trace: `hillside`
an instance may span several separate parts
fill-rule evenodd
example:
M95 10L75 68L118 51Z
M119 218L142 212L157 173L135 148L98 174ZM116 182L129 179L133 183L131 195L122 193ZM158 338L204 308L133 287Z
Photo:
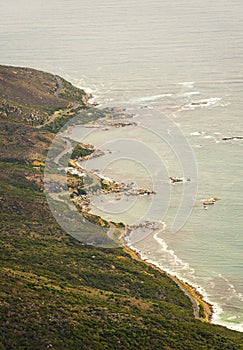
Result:
M86 104L87 95L81 90L73 86L63 78L51 74L28 68L19 68L8 66L0 66L0 114L2 119L6 119L18 122L24 122L33 125L37 125L42 124L47 121L52 113L57 110L72 108L76 108L78 104L84 107Z
M0 349L82 349L86 350L111 349L176 349L243 349L243 334L194 319L191 302L169 277L148 265L134 259L121 248L111 249L103 249L85 245L69 236L60 228L50 212L45 196L42 191L43 167L48 148L59 126L78 110L89 107L85 93L59 77L31 69L0 66L0 112L0 140L1 144L0 159L1 168L0 177L0 239L1 243L0 298ZM56 110L63 111L51 119Z

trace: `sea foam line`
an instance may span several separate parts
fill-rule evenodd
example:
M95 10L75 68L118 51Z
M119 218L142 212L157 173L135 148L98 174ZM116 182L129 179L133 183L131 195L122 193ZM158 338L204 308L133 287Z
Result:
M195 83L196 82L179 82L178 85L181 85L188 88L193 88Z
M157 100L164 97L170 97L174 95L170 93L163 93L165 94L155 95L144 97L133 99L133 102L148 102Z
M159 262L149 258L145 253L130 244L126 245L135 252L141 259L158 268L163 272L167 273L169 275L174 276L183 282L189 285L194 288L197 294L202 296L202 300L211 306L213 312L211 320L212 323L224 326L230 329L238 331L243 333L243 324L237 324L233 325L229 322L222 321L220 317L223 312L223 310L218 303L211 301L207 293L204 288L200 286L200 287L190 280L184 277L182 277L180 273L176 272L171 268L166 267L162 266ZM176 255L173 250L169 249L165 241L157 236L161 231L155 233L153 237L159 244L163 250L170 254L173 258L176 266L181 266L183 271L186 269L192 273L195 273L194 269L189 266L189 264L185 263L179 258Z
M128 247L132 250L143 260L159 269L170 276L175 277L179 280L189 285L195 290L198 295L201 295L202 300L212 307L213 312L211 320L211 322L217 324L221 324L219 321L219 317L220 315L223 311L221 307L216 303L212 303L208 297L207 293L205 291L202 287L197 286L189 280L177 273L171 269L163 266L161 264L154 260L147 257L145 253L133 246L129 244L128 243Z

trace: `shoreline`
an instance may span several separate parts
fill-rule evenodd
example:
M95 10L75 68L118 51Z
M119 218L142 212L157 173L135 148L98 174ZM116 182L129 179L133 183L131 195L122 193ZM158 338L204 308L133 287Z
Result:
M145 264L150 266L154 269L158 270L161 273L165 274L176 283L181 290L191 301L192 306L195 318L205 322L211 323L213 318L214 313L214 309L213 305L209 302L205 300L205 298L196 288L186 281L184 281L175 275L167 272L158 266L154 263L148 260L143 259L140 254L136 249L132 247L127 245L124 238L127 230L127 226L128 225L124 224L125 228L125 232L119 238L121 246L131 257ZM71 163L72 167L83 171L82 167L78 164L78 160L74 159ZM91 172L93 176L97 177L100 181L102 178L95 173Z
M194 286L189 282L173 274L173 272L168 272L154 262L147 259L143 259L140 252L136 251L136 248L127 245L124 239L124 234L119 239L122 247L129 255L143 263L148 265L157 270L161 273L165 274L176 283L181 290L191 301L192 306L194 315L195 318L200 320L204 322L220 325L229 329L241 332L241 330L229 325L218 322L218 317L222 309L216 304L211 303L207 298L207 296L202 294L199 286ZM80 167L76 162L76 166Z
M204 296L193 286L187 282L172 274L167 272L158 266L154 263L148 260L143 259L140 254L136 249L132 247L127 245L124 239L124 234L120 239L121 245L124 251L126 251L132 258L137 260L143 263L164 274L174 281L185 295L191 300L193 310L195 318L208 323L212 323L214 312L214 306L210 302L206 301ZM203 316L201 313L203 310Z

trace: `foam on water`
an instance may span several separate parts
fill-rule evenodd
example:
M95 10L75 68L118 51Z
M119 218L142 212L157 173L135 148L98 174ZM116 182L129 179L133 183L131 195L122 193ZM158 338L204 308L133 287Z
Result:
M189 88L193 88L195 83L196 82L179 82L178 85L182 85L184 87Z
M136 247L128 243L128 246L133 250L140 256L142 260L146 261L157 267L163 271L171 275L175 276L184 282L192 286L203 298L207 303L211 305L213 309L213 313L211 321L213 323L221 325L233 330L241 332L243 331L243 323L237 323L238 316L232 316L225 319L221 316L224 314L223 308L216 302L211 300L209 295L205 289L201 285L200 288L195 280L195 270L186 263L176 256L175 252L169 248L165 241L158 236L161 231L154 233L153 237L159 245L163 253L167 255L166 263L169 263L170 267L165 266L163 262L161 264L158 259L157 261L147 255L151 255L151 252L145 253L144 250L137 249ZM218 276L223 279L224 279L229 287L231 293L236 294L242 301L242 295L236 292L234 287L226 278L221 275ZM213 281L204 281L213 287L214 287ZM185 277L184 271L187 270L187 277Z
M198 95L201 93L198 91L192 91L190 92L186 92L182 94L182 96L189 97L194 95Z
M197 132L191 132L190 135L193 136L201 136L206 132L195 131Z
M184 105L184 108L187 109L189 108L190 109L200 108L216 106L220 104L218 103L223 99L221 98L207 98L209 99L205 99L194 101L188 104ZM222 103L221 106L224 106Z
M228 286L228 291L229 291L231 295L231 299L234 296L240 300L241 301L243 301L243 295L242 293L238 293L236 290L234 285L225 277L221 274L218 274L218 278L219 277L225 281L227 286Z
M173 267L178 267L183 270L188 270L186 271L192 274L196 273L195 272L195 270L189 266L189 264L184 262L179 258L178 257L173 250L169 249L168 250L168 246L166 243L162 238L158 237L159 233L160 232L156 232L153 237L155 240L160 246L162 251L166 256L166 261L170 263Z
M182 260L178 258L172 250L168 250L168 246L161 238L157 237L157 232L154 237L161 247L163 251L167 252L172 258L176 265L181 267L181 272L177 268L176 273L172 264L171 267L164 266L157 260L152 259L143 251L138 249L129 243L128 246L138 254L141 258L143 260L159 268L160 270L178 278L182 281L192 286L199 294L203 296L203 298L207 303L211 305L213 309L212 322L213 323L221 324L227 326L230 324L232 329L239 330L240 325L233 327L231 323L226 324L220 323L220 316L223 312L222 308L216 303L211 301L206 291L203 287L199 287L194 280L194 273L195 273L194 269L190 268L188 264L183 262ZM184 270L186 270L189 272L190 278L184 276L184 273L180 273Z
M170 93L164 93L164 94L149 96L145 97L137 98L130 100L133 102L149 102L158 100L164 97L170 97L174 95Z

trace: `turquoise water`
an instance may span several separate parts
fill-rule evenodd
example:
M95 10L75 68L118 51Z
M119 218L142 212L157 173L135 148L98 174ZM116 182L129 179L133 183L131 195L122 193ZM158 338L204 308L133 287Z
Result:
M29 66L49 71L63 76L79 86L90 87L101 105L118 105L122 103L127 107L137 108L146 106L162 112L171 119L183 134L190 144L195 156L198 175L191 183L199 185L191 216L180 231L172 234L170 228L183 193L182 189L165 182L168 176L181 176L180 160L169 150L166 142L144 135L139 127L107 131L109 136L124 139L129 137L137 142L149 143L153 154L160 156L160 177L146 175L135 161L123 160L122 173L118 162L104 169L107 177L133 179L139 184L158 186L155 214L168 225L164 230L137 243L137 247L144 256L202 288L203 293L217 306L216 322L242 331L242 297L243 293L242 270L242 189L242 149L243 141L221 141L224 136L243 136L242 109L243 68L242 21L243 6L240 0L194 1L124 0L117 2L92 0L88 2L81 0L60 1L52 0L45 2L38 0L28 3L22 0L9 0L1 9L0 35L1 41L1 64ZM134 212L123 214L131 223L143 215L151 199L142 198ZM203 210L201 200L214 196L221 198L213 207ZM146 153L140 152L141 162L156 173L156 169ZM141 124L153 119L154 111L150 117L144 112L137 118ZM126 146L117 143L112 145L117 153L120 145L125 153ZM102 134L99 130L95 138L102 144ZM114 215L107 210L106 216ZM205 102L200 105L195 105L198 101ZM102 209L96 203L97 211ZM169 196L172 201L168 204Z

